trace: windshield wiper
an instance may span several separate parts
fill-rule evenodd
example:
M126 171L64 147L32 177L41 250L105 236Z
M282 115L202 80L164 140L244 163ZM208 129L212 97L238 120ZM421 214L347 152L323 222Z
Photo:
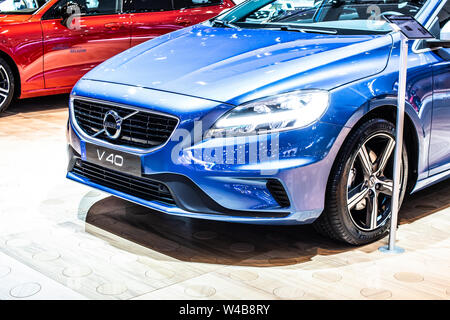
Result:
M223 20L214 19L209 21L212 22L213 26L213 27L218 25L219 27L232 28L236 28L236 26L229 22Z
M271 25L273 26L269 26L269 28L278 28L282 31L293 31L305 33L311 33L330 34L336 34L338 33L337 30L328 30L322 29L306 28L302 27L284 26L286 25L280 26L275 26Z

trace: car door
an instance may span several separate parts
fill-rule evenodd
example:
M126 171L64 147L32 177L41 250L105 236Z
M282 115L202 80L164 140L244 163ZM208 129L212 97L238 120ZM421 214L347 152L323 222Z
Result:
M430 175L434 175L450 169L450 49L442 48L431 52L437 60L433 68L433 104L432 125L429 158ZM437 30L434 32L436 37L440 37L440 32L444 27L448 30L450 26L450 4L448 1L438 16Z
M230 0L173 0L174 5L174 9L177 10L179 15L178 20L180 22L185 21L189 21L189 25L196 24L204 21L218 15L224 10L233 7L234 3Z
M129 14L123 13L122 0L74 0L81 8L81 16L74 27L63 26L59 9L70 0L61 0L43 16L42 24L44 55L44 76L46 88L71 87L86 73L100 63L130 47L130 41L131 31Z
M442 59L440 62L433 66L433 107L432 126L430 150L429 162L430 168L430 176L450 169L450 59L450 49L440 49L436 54Z
M132 28L131 44L133 46L167 33L198 23L215 16L225 9L234 6L230 0L137 0L125 0L125 10L131 12Z
M131 46L133 46L154 38L166 33L179 29L175 22L175 16L172 8L172 4L171 0L126 0L124 4L124 10L131 13L130 17L132 25L131 34Z

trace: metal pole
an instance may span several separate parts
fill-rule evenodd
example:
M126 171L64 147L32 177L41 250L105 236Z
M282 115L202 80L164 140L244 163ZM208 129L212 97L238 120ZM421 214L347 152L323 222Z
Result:
M404 252L403 249L395 246L399 207L400 203L401 185L401 173L402 157L403 143L404 121L406 90L407 73L408 51L408 38L400 32L401 40L399 68L398 95L397 103L398 105L397 111L396 132L396 141L394 157L394 164L393 183L391 209L391 221L388 246L381 247L380 250L385 252L396 253Z

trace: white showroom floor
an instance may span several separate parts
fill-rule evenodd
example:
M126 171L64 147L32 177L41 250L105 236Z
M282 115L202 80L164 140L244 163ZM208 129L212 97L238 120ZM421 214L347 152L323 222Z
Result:
M0 118L0 299L281 299L450 299L450 181L443 182L408 199L401 211L398 245L406 249L405 254L395 255L381 253L377 250L387 239L359 248L342 245L321 237L310 226L288 227L268 227L230 224L169 217L112 197L65 179L66 159L65 128L67 117L67 95L20 101Z

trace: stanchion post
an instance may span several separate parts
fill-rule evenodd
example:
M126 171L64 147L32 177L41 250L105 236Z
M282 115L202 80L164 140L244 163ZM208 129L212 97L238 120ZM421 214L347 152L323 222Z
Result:
M405 104L406 94L407 73L408 53L408 40L400 31L401 38L400 61L398 92L398 102L396 128L396 141L394 163L393 185L392 200L392 214L388 249L391 251L400 251L395 249L397 225L398 225L398 215L400 204L402 169L402 155L403 145L404 123Z
M393 181L391 205L391 221L388 246L384 246L380 248L380 251L394 253L401 253L405 250L396 246L396 238L398 219L398 215L400 204L402 169L402 156L403 144L404 122L405 105L406 93L408 53L408 38L403 33L399 31L397 26L394 25L393 28L397 30L401 38L400 48L399 69L398 91L397 106L396 135L396 142L394 154L394 160Z
M400 37L399 77L398 82L397 116L396 125L396 141L394 157L393 184L392 190L391 213L391 221L388 246L381 247L380 251L391 253L400 253L405 251L401 248L396 246L396 237L398 221L398 214L400 205L402 170L403 139L404 127L405 104L406 96L408 54L409 50L408 43L409 38L410 40L436 39L433 35L417 21L413 17L392 15L383 17L389 22L391 27Z

